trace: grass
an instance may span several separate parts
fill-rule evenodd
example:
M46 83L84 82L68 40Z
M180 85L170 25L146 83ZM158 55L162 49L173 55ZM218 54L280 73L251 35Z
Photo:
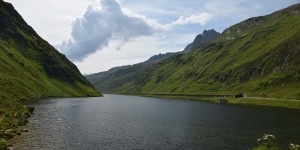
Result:
M243 105L250 105L265 106L278 107L287 108L300 109L300 100L293 100L275 99L256 98L203 98L187 96L158 96L162 98L177 99L183 99L199 101L204 101L216 103L215 102L221 99L226 99L228 102L228 104ZM158 97L150 94L146 94L144 95L141 96L154 97ZM142 95L135 94L136 96L140 96Z
M229 102L233 104L241 104L254 105L271 106L276 107L280 107L293 108L300 109L300 99L299 101L283 100L275 100L259 99L243 98L239 98L237 99L229 99Z
M5 149L7 148L6 141L7 140L17 135L21 134L20 129L19 131L18 127L27 123L29 121L27 120L33 112L33 108L25 105L23 105L16 101L5 99L1 99L0 104L0 150Z
M55 49L46 41L41 38L23 19L16 11L11 4L1 1L0 4L0 69L0 99L23 100L29 100L47 97L60 97L83 96L100 96L101 94L95 90L93 86L83 77L75 65L71 62L62 54Z
M91 75L88 77L92 77L91 81L97 89L110 93L129 93L133 92L148 93L210 93L214 94L227 93L242 93L259 97L272 97L282 99L300 99L300 61L299 57L300 53L300 15L293 12L300 10L300 3L288 8L266 16L251 18L228 28L215 40L203 45L191 52L184 54L178 54L153 64L145 64L141 63L124 68L114 72L104 72L105 76ZM282 104L273 104L276 105L285 105L284 102L274 102ZM257 102L248 100L240 103ZM258 103L271 103L272 101L264 101Z
M32 112L30 107L25 106L20 103L22 101L30 101L48 97L76 97L101 96L101 93L97 92L93 86L83 77L75 65L67 59L64 55L60 53L46 41L41 38L23 19L13 7L12 5L1 0L0 3L0 149L4 149L6 140L20 133L17 126L24 125Z

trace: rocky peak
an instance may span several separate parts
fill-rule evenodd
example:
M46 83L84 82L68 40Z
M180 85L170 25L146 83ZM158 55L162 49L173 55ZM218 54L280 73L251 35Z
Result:
M221 34L217 32L213 29L209 30L204 30L202 34L197 35L193 42L186 46L184 50L182 51L185 53L191 51L195 49L201 45L205 43L213 40Z

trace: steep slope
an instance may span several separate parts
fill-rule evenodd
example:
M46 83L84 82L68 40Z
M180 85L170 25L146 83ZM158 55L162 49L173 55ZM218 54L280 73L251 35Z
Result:
M197 35L193 42L187 45L183 51L184 53L189 52L195 49L204 43L211 41L218 37L221 34L217 32L216 31L212 29L210 30L204 30L202 34Z
M124 79L123 83L115 87L103 86L109 90L116 93L129 92L154 93L225 93L234 94L242 92L252 96L259 96L300 99L300 25L300 4L297 4L280 11L274 13L263 17L257 17L246 20L227 29L214 41L200 46L197 50L184 54L180 54L171 57L149 67L143 68L135 78L130 80ZM114 74L117 76L125 76L128 74ZM112 81L108 79L106 82Z
M129 81L131 81L142 78L142 77L145 73L145 71L148 72L147 68L151 68L151 66L180 53L184 53L192 51L195 48L216 38L219 34L219 33L214 30L206 30L201 34L197 35L197 36L194 41L194 42L191 43L181 52L168 53L155 55L149 58L147 61L133 65L129 66L125 66L117 67L110 69L110 70L86 76L87 79L95 86L97 90L102 91L107 93L111 93L113 91L110 89L114 89L125 84ZM145 82L143 81L138 81L141 82Z
M26 123L33 109L18 102L22 101L33 100L46 97L62 97L85 96L101 96L92 86L81 74L74 64L73 64L63 55L56 51L53 47L40 37L37 34L30 26L29 27L11 4L4 2L0 0L0 149L5 149L5 139L9 139L20 132L17 127Z
M0 97L10 99L34 99L43 97L66 96L97 96L99 95L90 84L80 73L76 66L69 61L66 57L58 52L49 44L44 40L38 36L36 32L29 26L26 23L11 4L0 1L0 71Z

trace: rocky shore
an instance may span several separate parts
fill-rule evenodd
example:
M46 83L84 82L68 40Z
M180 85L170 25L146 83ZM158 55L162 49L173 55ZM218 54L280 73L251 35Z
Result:
M11 139L17 135L21 135L21 132L26 132L29 130L25 129L19 127L22 126L28 123L28 118L30 117L34 110L34 108L26 105L24 105L16 101L8 100L4 99L0 101L0 150L10 149L8 148L12 146L8 144L7 145L7 141Z

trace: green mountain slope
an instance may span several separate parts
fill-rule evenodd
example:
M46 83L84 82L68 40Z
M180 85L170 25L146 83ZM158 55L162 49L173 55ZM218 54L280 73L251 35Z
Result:
M114 81L114 77L127 76L131 73L130 68L118 71L111 75L103 81L98 81L95 87L104 82L109 84L105 85L101 85L101 89L115 93L131 92L152 93L203 93L234 94L242 92L252 96L262 96L280 98L287 98L300 99L300 25L300 4L298 4L266 16L251 18L228 28L217 39L212 42L205 44L193 51L185 54L180 54L171 57L160 62L144 68L137 68L141 71L128 79L124 78L123 84L117 85Z
M151 66L157 63L174 55L179 54L177 53L168 53L164 54L161 54L155 55L148 59L147 61L140 63L132 65L123 66L119 67L115 67L107 71L102 72L90 75L87 75L86 78L94 85L97 90L108 93L111 93L111 89L114 89L124 85L125 84L129 81L137 80L137 77L141 75L139 74L143 74L146 72L144 72L146 68L151 68Z
M197 35L193 42L189 44L188 45L183 51L179 52L171 52L163 54L154 55L144 62L132 65L117 67L110 69L110 70L94 74L88 75L86 77L97 89L97 90L109 93L111 93L111 90L117 88L122 85L127 84L128 81L138 80L138 83L139 82L143 82L143 77L146 73L151 72L146 68L152 68L150 67L162 61L171 57L172 56L180 54L189 52L193 50L193 48L199 47L199 46L212 40L217 38L220 34L214 30L204 30L202 34Z
M80 73L76 66L69 61L66 57L58 52L49 44L44 40L38 36L36 32L29 26L26 23L14 8L11 4L0 1L0 78L0 98L13 99L34 99L43 97L68 96L97 96L99 95L90 84Z
M61 54L43 39L29 26L26 23L11 4L4 2L0 0L0 149L5 149L5 143L4 139L9 139L20 132L17 127L26 123L28 118L32 112L32 109L19 103L19 101L32 100L48 97L62 97L85 96L101 96L81 74L74 64L71 63L65 56Z

